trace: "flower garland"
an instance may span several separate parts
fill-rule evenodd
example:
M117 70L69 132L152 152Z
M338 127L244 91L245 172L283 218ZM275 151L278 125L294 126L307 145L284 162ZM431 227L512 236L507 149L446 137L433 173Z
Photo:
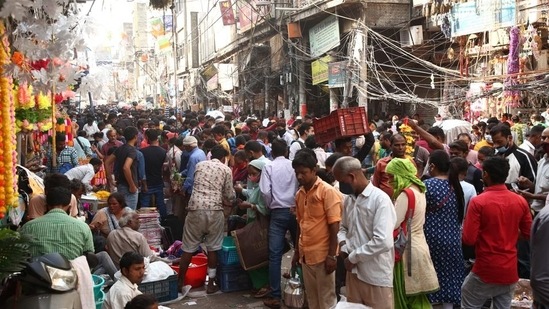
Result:
M16 178L16 165L17 161L16 146L16 138L13 124L15 123L14 95L11 78L4 75L5 71L4 66L10 63L9 50L9 43L5 34L5 28L3 22L0 22L0 34L2 45L0 48L0 218L3 218L9 209L18 203L17 185Z
M413 156L414 149L414 145L415 141L413 135L412 136L413 129L406 123L404 123L400 125L399 129L401 134L405 137L406 141L406 147L405 154L408 158Z

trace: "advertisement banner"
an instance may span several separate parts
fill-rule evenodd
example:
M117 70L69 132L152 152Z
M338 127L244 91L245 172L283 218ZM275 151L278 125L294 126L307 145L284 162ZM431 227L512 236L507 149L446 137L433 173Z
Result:
M450 22L451 26L451 37L454 37L493 30L512 26L516 24L516 0L498 0L496 1L473 1L456 3L452 6Z
M167 33L171 33L173 30L173 20L172 15L165 15L164 18L164 32Z
M150 22L151 29L151 33L153 36L153 37L157 38L165 34L164 26L160 17L155 17L157 18L153 18Z
M247 1L241 0L234 0L239 2L237 3L238 10L240 29L238 30L242 33L254 27L260 17L257 13L256 0L251 0Z
M328 64L328 84L329 88L340 88L344 87L346 79L347 73L347 61L342 61L340 62L333 62Z
M230 0L226 0L222 1L219 1L219 4L221 12L223 25L233 25L235 22L235 18L234 14Z
M164 35L160 37L157 40L160 51L164 51L171 48L170 36L168 35Z
M336 47L340 44L339 24L337 16L331 15L322 21L311 28L309 32L310 46L310 52L313 57L317 57Z
M331 60L332 60L331 56L325 56L311 63L312 79L312 85L315 85L328 81L328 65Z

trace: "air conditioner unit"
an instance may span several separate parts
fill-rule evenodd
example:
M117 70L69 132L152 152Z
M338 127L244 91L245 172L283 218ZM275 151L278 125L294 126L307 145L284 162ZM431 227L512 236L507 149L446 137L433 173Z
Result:
M400 32L400 38L401 46L410 46L419 45L423 43L423 26L419 25L417 26L412 26L407 29L402 29Z
M506 30L502 29L496 29L498 30L491 31L489 34L489 41L490 45L494 47L499 46L508 45L509 43L509 35Z

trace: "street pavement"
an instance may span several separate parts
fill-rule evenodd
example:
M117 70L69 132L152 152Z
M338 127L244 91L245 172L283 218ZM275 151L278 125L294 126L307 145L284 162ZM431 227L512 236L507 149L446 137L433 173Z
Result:
M260 309L269 308L263 305L263 299L256 299L250 291L242 291L227 293L218 292L214 294L207 295L205 291L205 287L190 290L188 296L181 300L171 304L165 304L165 306L174 309L197 309L201 308L216 309L236 308L249 309ZM282 261L282 274L289 272L293 250L285 254ZM282 288L283 290L286 279L282 278Z

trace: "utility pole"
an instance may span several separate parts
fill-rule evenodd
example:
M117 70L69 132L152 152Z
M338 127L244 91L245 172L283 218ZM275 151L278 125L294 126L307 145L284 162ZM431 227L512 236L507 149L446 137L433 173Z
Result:
M174 91L173 102L172 106L177 110L178 106L178 80L177 76L178 68L178 56L177 51L178 47L177 28L177 20L175 12L175 2L172 2L171 8L172 16L172 25L173 47L173 61L174 69L173 73Z
M265 77L265 81L264 98L265 99L264 106L264 114L265 112L264 118L266 118L268 117L270 113L269 108L270 108L269 104L270 98L269 90L270 84L269 86L270 66L270 61L265 69L265 74L264 72Z
M358 105L365 108L367 113L367 100L368 92L367 94L368 80L368 68L367 57L369 52L368 37L368 29L365 23L365 19L363 19L363 28L358 30L358 34L362 36L362 42L360 64L360 73L358 97ZM364 16L364 9L363 14Z

